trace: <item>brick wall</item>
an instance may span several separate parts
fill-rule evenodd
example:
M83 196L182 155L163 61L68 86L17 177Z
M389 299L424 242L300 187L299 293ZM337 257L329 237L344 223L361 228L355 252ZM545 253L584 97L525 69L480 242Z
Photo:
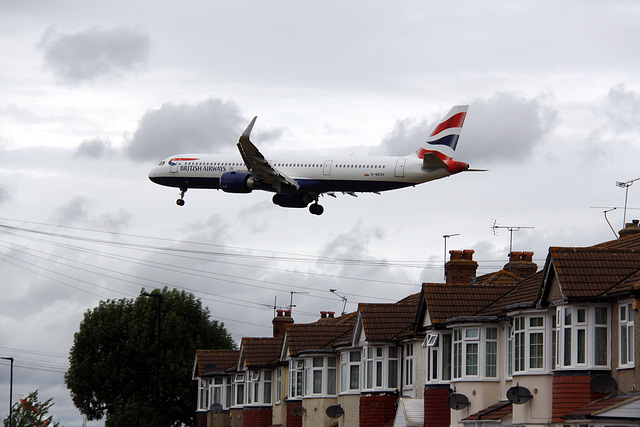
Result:
M243 427L267 427L272 425L272 408L245 408L243 412Z
M396 403L398 398L398 394L381 394L379 395L364 395L360 397L359 413L359 427L380 427L394 420L396 412Z
M553 378L552 409L552 423L563 423L564 421L561 416L567 414L585 406L595 400L605 397L606 395L595 392L590 386L591 374L587 372L563 372L555 374Z
M294 415L292 411L293 407L302 405L302 401L289 401L287 403L286 426L289 427L302 427L302 423L303 417Z
M196 412L195 420L196 422L196 427L207 427L207 412Z
M446 402L449 395L449 386L426 386L424 393L424 427L448 427L451 422L450 412L451 410Z

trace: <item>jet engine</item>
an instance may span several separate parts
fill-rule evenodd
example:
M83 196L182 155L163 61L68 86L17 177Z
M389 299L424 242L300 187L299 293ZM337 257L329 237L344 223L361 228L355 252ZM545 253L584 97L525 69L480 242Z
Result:
M231 193L250 193L254 188L254 181L250 174L243 172L238 172L234 171L232 172L226 172L221 175L220 180L220 187L223 191Z
M297 208L303 208L307 206L311 201L309 196L305 194L275 194L272 199L273 203L282 207Z

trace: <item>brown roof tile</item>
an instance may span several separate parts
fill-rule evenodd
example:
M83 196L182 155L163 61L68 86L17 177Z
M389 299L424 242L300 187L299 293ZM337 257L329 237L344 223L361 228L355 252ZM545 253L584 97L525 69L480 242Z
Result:
M568 248L550 247L549 252L549 258L555 269L559 283L565 296L571 298L591 297L603 294L620 282L640 269L640 250L628 249L611 249L606 247Z
M640 393L632 393L634 394L616 395L597 400L581 408L563 416L560 418L569 419L583 419L598 415L602 412L609 410L624 404L632 402L640 398Z
M246 337L242 339L241 349L242 356L247 367L252 368L266 366L277 362L279 359L283 339L282 337L274 338L258 338Z
M209 368L212 368L217 372L223 372L237 365L239 354L239 350L196 350L196 362L194 376L197 377L201 377L206 373L205 366L210 365L215 365Z
M376 342L390 341L409 332L414 319L418 301L416 297L415 303L395 304L359 304L359 311L367 341Z
M509 401L501 401L495 404L494 404L463 419L462 421L495 420L494 421L500 420L503 418L512 414L512 403Z
M479 315L503 296L512 290L514 286L494 285L485 286L479 285L430 284L426 282L423 286L423 290L428 307L432 323L443 323L448 319L456 317Z
M355 320L355 312L335 318L325 318L313 323L307 324L294 324L287 333L287 338L290 354L294 355L306 350L328 350L332 349L333 345L350 340Z

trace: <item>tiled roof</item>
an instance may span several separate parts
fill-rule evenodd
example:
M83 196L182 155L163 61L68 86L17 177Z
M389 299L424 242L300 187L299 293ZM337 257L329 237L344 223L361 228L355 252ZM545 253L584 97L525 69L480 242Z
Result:
M497 421L503 419L504 417L512 415L512 403L509 401L501 401L495 404L494 404L463 419L462 422L468 421L491 420Z
M418 301L416 297L415 303L395 304L359 304L359 312L367 341L374 342L379 342L390 341L409 332L411 328L415 315Z
M306 324L294 324L287 333L287 340L290 354L294 355L306 350L331 350L334 345L341 342L349 341L350 339L355 320L355 313L351 313L335 318L324 318L314 323Z
M640 393L630 393L632 394L615 395L594 401L584 407L563 416L560 418L567 419L586 419L601 414L601 413L640 399Z
M623 238L601 243L591 247L595 248L621 249L633 249L640 250L640 234L634 234Z
M266 366L270 364L275 363L279 360L280 353L282 345L282 337L276 338L250 338L244 337L241 344L242 356L245 364L248 368L252 368Z
M513 289L513 286L497 285L491 285L487 286L479 285L465 285L424 283L423 290L428 307L432 323L443 323L448 319L456 317L481 315L480 313L487 310L487 308Z
M532 305L536 303L539 290L540 290L543 273L544 272L540 271L521 281L515 286L505 295L494 304L479 314L496 314L497 310L504 312L516 305Z
M499 271L483 275L476 278L476 285L514 285L523 279L510 272L503 270L499 270Z
M600 295L606 292L616 284L640 269L640 250L626 249L612 249L604 247L571 248L550 247L549 252L549 261L553 264L560 285L565 296L569 298L591 297Z
M237 364L239 355L239 350L196 350L196 363L194 373L194 377L200 377L204 375L207 370L214 370L217 372L223 372L230 368L232 368ZM214 365L208 367L209 369L205 370L206 365Z

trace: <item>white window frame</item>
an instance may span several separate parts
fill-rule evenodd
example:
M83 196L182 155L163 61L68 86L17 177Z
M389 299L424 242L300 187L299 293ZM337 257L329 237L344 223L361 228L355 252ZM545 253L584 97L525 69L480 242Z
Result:
M233 406L236 407L240 406L244 406L246 401L247 401L246 396L246 389L245 374L243 373L234 375L233 383Z
M451 343L451 380L445 379L441 382L472 380L498 380L501 367L500 345L498 344L500 335L498 325L493 324L477 324L452 326ZM444 365L439 374L446 372L445 355L441 359ZM444 343L440 347L443 353L448 344ZM490 366L486 365L489 360L492 362Z
M618 364L620 369L635 368L634 351L635 351L634 342L635 325L634 318L635 313L632 301L628 300L619 302L617 311L618 319L618 340L619 362Z
M408 388L412 387L414 382L414 353L413 342L407 343L404 347L404 360L403 367L404 365L403 380L403 387Z
M301 398L304 396L305 382L305 361L302 359L290 359L289 364L289 385L288 383L289 397L292 398Z
M340 394L351 394L360 392L362 385L362 349L349 349L341 352L340 357Z
M423 344L427 349L426 356L427 360L426 379L426 383L437 384L448 383L452 380L453 370L453 336L451 331L443 332L433 332L428 334Z
M611 358L608 350L611 346L611 318L609 305L600 304L592 304L590 305L564 305L556 307L556 348L557 352L556 359L556 369L566 370L577 369L610 369ZM597 359L603 355L595 355L598 349L605 353L606 364L596 364ZM605 311L604 319L606 323L600 323L596 325L597 314ZM600 336L596 346L596 335L601 335L603 332L606 336L606 345L602 345L602 336Z
M199 388L198 397L198 410L202 410L207 411L210 405L209 403L210 399L210 379L198 379L198 390Z
M337 355L316 355L305 358L305 397L318 397L337 396L338 379L337 378L338 372L337 359Z
M399 363L399 348L394 345L382 345L378 346L372 345L363 347L364 361L363 359L364 373L364 379L363 390L368 391L392 391L398 389ZM393 374L390 373L393 369Z

